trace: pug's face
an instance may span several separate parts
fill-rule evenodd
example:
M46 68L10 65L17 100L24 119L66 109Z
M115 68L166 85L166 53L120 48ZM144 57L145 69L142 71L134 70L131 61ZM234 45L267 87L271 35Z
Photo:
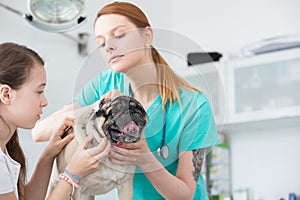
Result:
M113 143L121 142L130 143L138 141L141 137L142 132L147 122L147 115L144 109L140 103L132 97L124 96L120 96L113 99L105 99L101 100L99 105L99 109L96 113L96 117L103 117L105 120L101 120L103 124L101 123L103 131L107 138Z

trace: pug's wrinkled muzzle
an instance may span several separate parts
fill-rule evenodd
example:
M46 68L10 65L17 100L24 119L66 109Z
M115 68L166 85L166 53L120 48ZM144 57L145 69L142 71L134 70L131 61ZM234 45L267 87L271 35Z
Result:
M132 97L126 96L120 96L113 99L104 99L100 101L99 105L99 109L96 113L97 118L99 118L100 125L99 132L103 132L111 141L113 143L121 142L130 143L138 141L141 137L142 132L146 125L147 121L147 115L144 109L140 103Z

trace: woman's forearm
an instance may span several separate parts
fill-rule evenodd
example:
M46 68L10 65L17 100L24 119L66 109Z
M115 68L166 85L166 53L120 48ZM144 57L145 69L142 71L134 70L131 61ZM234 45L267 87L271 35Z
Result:
M152 155L151 155L146 165L140 165L141 170L143 170L145 175L152 184L156 189L165 199L176 200L188 200L193 198L193 193L185 182L177 177L168 172L160 162Z
M65 106L60 110L50 115L35 125L35 126L32 130L32 137L34 141L39 142L48 141L50 138L53 132L60 126L62 121L67 117L71 117L74 118L73 105L74 104L70 104L70 105Z

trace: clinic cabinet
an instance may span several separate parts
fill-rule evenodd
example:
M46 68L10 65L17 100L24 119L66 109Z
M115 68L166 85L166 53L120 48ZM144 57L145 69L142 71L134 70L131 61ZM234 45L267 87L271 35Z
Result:
M279 52L260 55L235 61L227 62L226 69L228 96L228 123L235 123L268 120L298 117L300 114L300 49L290 49L292 50L278 51Z
M300 119L300 48L281 51L233 60L196 65L191 67L187 67L182 70L177 70L176 73L183 77L191 83L201 89L208 98L212 106L213 112L218 126L229 125L236 125L248 123L252 124L256 122L286 119Z

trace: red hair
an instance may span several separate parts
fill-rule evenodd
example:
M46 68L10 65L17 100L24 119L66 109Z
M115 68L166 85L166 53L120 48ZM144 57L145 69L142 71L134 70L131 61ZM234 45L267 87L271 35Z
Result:
M105 6L99 11L98 12L95 21L96 23L96 21L100 16L108 14L116 14L121 15L127 17L129 21L133 23L137 28L141 28L150 27L150 24L147 18L141 9L136 6L133 4L126 2L115 2Z

